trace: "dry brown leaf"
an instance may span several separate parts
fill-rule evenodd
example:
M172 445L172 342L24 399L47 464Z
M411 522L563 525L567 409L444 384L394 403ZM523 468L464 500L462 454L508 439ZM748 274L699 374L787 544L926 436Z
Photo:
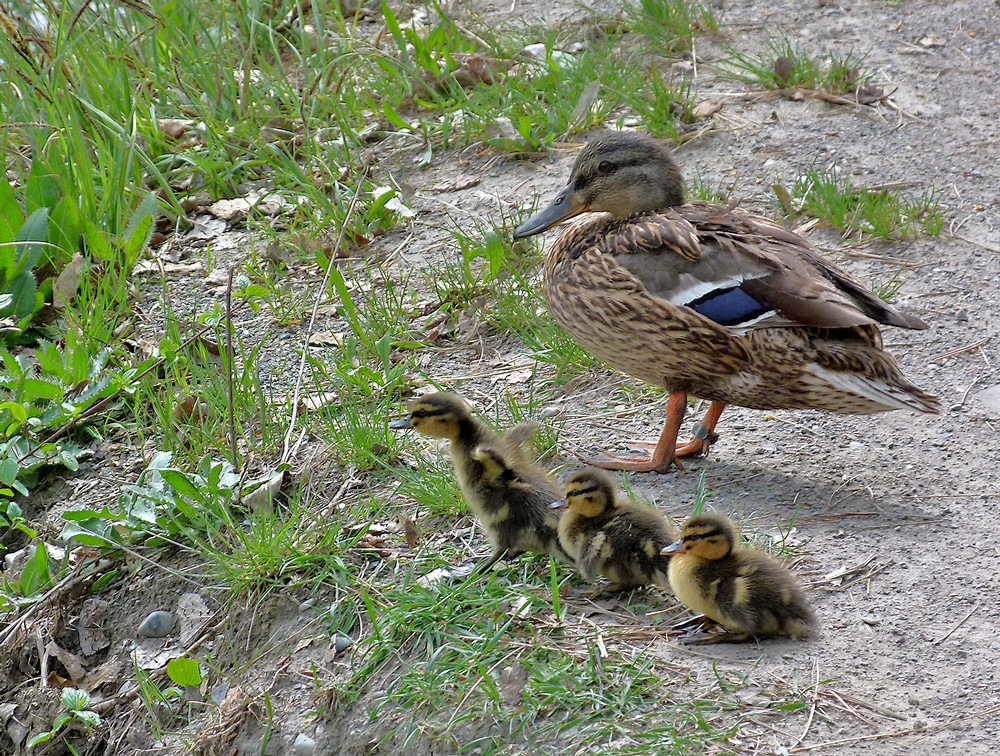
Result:
M245 198L220 200L208 206L206 209L208 213L217 218L231 222L245 219L252 208L252 204Z
M776 58L773 64L773 70L777 78L783 83L788 83L794 69L794 61L791 57L785 56L781 56Z
M200 401L194 396L189 395L184 397L176 403L173 409L172 416L175 423L199 424L206 418L208 411L208 405L205 401Z
M271 240L265 248L263 256L268 263L277 267L290 267L293 259L290 251L287 247L275 240Z
M695 119L702 120L707 119L719 112L724 108L724 101L720 99L701 101L692 109L692 115Z
M481 181L481 177L465 174L463 174L452 179L435 185L426 190L433 193L452 192L464 190L478 185Z
M79 618L77 623L80 648L83 655L88 657L110 646L110 641L105 633L103 628L109 607L109 603L101 599L91 598L85 601L81 608Z
M46 653L50 656L55 657L66 669L71 679L75 682L82 680L86 673L86 665L83 658L64 649L53 640L50 640L46 647Z
M420 531L414 520L404 513L399 513L398 518L399 522L402 527L405 539L410 550L415 549L419 542L420 538Z
M315 410L333 404L339 400L339 393L331 391L318 394L313 394L302 397L299 402L299 411Z
M83 256L77 252L60 273L53 286L53 306L57 309L61 310L66 308L75 296L82 278L83 262Z
M204 208L212 204L212 200L208 193L203 191L191 196L185 197L180 203L183 210L188 214L199 211Z
M946 47L946 39L941 35L934 32L923 37L919 40L918 44L926 48Z
M310 334L308 341L309 346L342 346L346 338L346 334L342 332L322 331L318 331Z
M456 53L450 57L460 65L449 73L444 71L437 75L426 71L421 77L425 83L438 90L446 88L450 77L462 87L468 89L481 84L491 85L501 79L514 64L512 59L497 58L476 53Z
M182 236L183 243L188 243L201 240L210 241L222 235L227 229L227 225L226 221L208 216L199 216L192 219L192 226L190 230Z
M225 286L228 284L229 272L226 268L218 267L210 272L205 278L206 283L211 286Z
M177 140L186 135L196 135L196 121L188 119L157 119L157 125L163 135L171 139Z
M93 669L81 680L77 681L80 688L92 692L97 690L102 686L109 683L115 683L117 684L121 682L120 674L123 666L120 658L116 657L111 657L106 661Z

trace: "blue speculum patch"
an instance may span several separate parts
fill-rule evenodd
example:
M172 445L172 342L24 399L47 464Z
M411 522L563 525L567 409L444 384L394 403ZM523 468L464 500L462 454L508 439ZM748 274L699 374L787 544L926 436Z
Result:
M759 302L737 286L726 289L714 290L691 302L687 306L718 324L726 326L735 326L752 321L770 312L773 308Z

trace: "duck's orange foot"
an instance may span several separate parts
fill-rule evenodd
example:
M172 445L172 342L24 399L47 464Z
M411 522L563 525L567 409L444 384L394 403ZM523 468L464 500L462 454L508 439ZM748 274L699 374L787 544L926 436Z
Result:
M600 453L599 457L585 458L584 462L592 466L604 469L634 472L648 472L667 473L674 464L679 469L684 470L683 466L674 456L665 460L657 458L656 454L637 456L621 457L604 453Z
M698 423L693 430L692 438L686 443L676 449L675 454L676 457L683 457L707 455L711 446L718 440L719 435Z

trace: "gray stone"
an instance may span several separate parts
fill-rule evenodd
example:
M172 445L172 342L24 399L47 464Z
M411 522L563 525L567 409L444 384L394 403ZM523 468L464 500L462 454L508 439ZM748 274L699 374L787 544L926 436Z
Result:
M155 638L163 637L172 632L175 626L175 616L169 611L158 610L151 613L145 618L139 626L137 631L139 636Z
M315 751L315 742L312 738L300 732L296 737L293 745L294 753L298 756L312 756Z
M1000 384L997 384L975 394L976 399L985 407L992 410L1000 412Z

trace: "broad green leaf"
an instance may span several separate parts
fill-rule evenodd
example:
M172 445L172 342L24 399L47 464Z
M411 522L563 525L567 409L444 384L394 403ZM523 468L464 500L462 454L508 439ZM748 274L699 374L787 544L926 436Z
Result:
M91 702L91 698L90 694L83 690L74 688L64 688L61 696L63 705L68 711L81 711L88 708Z
M28 378L23 381L21 385L22 389L22 396L31 401L38 400L54 400L63 397L65 393L65 389L59 384L40 379Z
M125 519L123 516L113 512L105 507L100 511L89 509L77 509L65 511L62 515L63 519L71 521L77 521L81 522L96 518L114 521L121 521Z
M22 595L28 597L52 584L49 569L49 559L44 543L40 542L36 544L34 553L29 559L23 569L20 582L20 588Z
M16 480L19 468L17 463L14 459L9 458L0 460L0 483L7 485L11 485Z
M28 749L32 748L37 745L44 743L53 738L57 734L55 730L49 730L51 731L44 732L30 738L26 745Z
M9 284L9 292L12 298L8 306L0 310L0 316L6 316L11 315L19 321L25 318L29 318L35 311L37 288L35 277L30 270L24 270Z
M383 100L383 113L387 121L401 129L408 131L410 130L410 126L392 107L387 100Z
M114 252L107 238L101 229L96 226L93 222L85 218L83 222L83 235L87 250L93 258L101 261L110 262L114 261Z
M87 725L91 727L98 727L101 723L101 717L97 712L89 710L77 711L76 718L82 721Z
M198 502L204 503L206 500L204 493L196 486L192 482L185 474L177 470L169 469L164 469L159 472L167 484L175 491L181 495Z
M203 679L198 660L182 657L173 659L167 663L167 673L170 679L176 684L183 687L196 687L200 685Z
M31 214L24 223L16 236L17 261L10 274L15 277L22 271L29 271L33 269L38 258L41 254L43 246L47 241L47 233L49 218L49 212L47 208L40 208Z
M9 412L10 416L15 420L22 424L26 423L28 418L27 410L23 403L17 402L9 401L7 402L0 403L0 412L5 411Z
M129 272L134 267L149 241L151 237L159 208L157 196L154 192L150 192L140 204L130 220L125 232L125 262Z
M45 251L50 259L56 260L61 264L69 261L80 248L81 244L82 226L79 212L73 199L68 196L64 196L53 209L49 217L48 230L48 241L58 249L50 248Z
M75 541L84 545L97 548L122 545L122 539L116 530L104 519L92 518L65 523L59 537L64 542Z
M13 190L4 176L0 173L0 244L8 243L14 241L17 232L23 224L24 219Z
M30 215L40 209L48 210L54 208L59 198L59 180L57 175L53 174L44 161L37 158L33 160L26 188L26 201L27 211Z

